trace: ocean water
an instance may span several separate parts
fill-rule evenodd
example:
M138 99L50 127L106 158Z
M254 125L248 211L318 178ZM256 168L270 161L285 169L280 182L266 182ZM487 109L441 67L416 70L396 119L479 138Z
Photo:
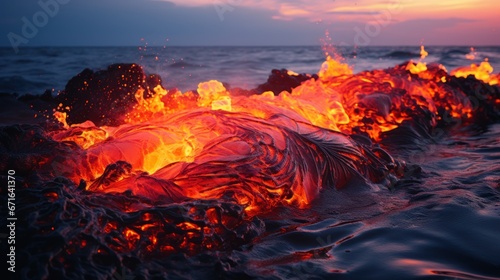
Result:
M31 263L15 276L20 279L37 279L44 277L95 279L311 279L500 279L500 123L494 123L479 130L471 128L458 129L432 141L422 141L412 147L387 149L393 157L407 162L418 175L405 177L391 189L353 185L343 189L325 188L309 207L304 209L281 206L257 217L261 227L251 241L243 244L225 244L231 249L208 251L192 255L181 254L146 256L139 250L118 255L105 247L106 254L97 253L104 242L96 232L103 232L106 219L132 224L141 219L138 213L115 214L111 206L116 202L98 196L94 198L71 187L62 177L33 189L21 183L31 178L20 178L18 207L19 223L19 249L19 259ZM113 63L139 63L149 73L161 74L165 89L176 87L184 91L196 88L199 82L216 79L236 87L250 89L265 82L271 70L285 68L301 73L316 73L324 60L324 51L319 47L149 47L55 48L23 48L18 55L7 48L0 49L0 92L41 94L45 89L62 90L68 80L85 68L102 69ZM351 48L345 47L338 50L355 72L392 67L410 59L419 60L419 47L375 47ZM480 62L487 58L496 71L500 70L500 47L475 47L473 61L465 57L471 53L470 47L425 47L429 54L425 62L443 64L449 71L457 67ZM6 148L23 137L9 139L9 132L26 137L25 128L0 126L1 152L7 154ZM67 240L84 240L88 245L75 254ZM53 218L56 231L51 224L35 224L38 215ZM158 207L149 213L179 215L174 211ZM31 154L25 153L4 158L30 159ZM68 261L60 259L66 252L78 256ZM134 199L126 196L120 199L134 203ZM54 148L42 142L41 149Z
M214 79L227 83L234 87L250 89L265 82L272 69L280 69L284 68L300 73L317 73L325 59L325 53L321 47L310 46L308 47L66 47L23 48L17 54L10 48L0 48L0 92L26 94L24 93L40 94L49 88L56 93L64 88L68 80L86 68L97 70L115 63L136 63L142 65L146 72L160 74L165 88L178 88L182 91L197 89L198 83ZM403 46L380 47L341 47L336 50L356 72L368 70L388 68L411 59L417 61L420 56L418 47ZM497 74L500 70L500 47L475 47L473 52L470 47L452 47L430 46L425 48L430 55L423 61L430 63L434 62L442 64L450 71L457 67L483 62L487 58ZM474 60L467 59L466 54L474 54Z

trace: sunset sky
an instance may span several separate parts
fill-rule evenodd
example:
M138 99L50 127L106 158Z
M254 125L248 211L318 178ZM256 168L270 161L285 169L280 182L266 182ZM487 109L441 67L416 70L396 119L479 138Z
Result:
M362 0L358 1L340 0L321 0L317 1L295 0L284 1L210 0L169 0L4 0L0 12L2 47L16 44L20 47L29 46L99 46L140 45L146 42L151 45L319 45L327 30L334 43L350 45L460 45L468 46L489 45L500 45L500 2L496 0L415 0ZM44 9L40 3L48 3Z

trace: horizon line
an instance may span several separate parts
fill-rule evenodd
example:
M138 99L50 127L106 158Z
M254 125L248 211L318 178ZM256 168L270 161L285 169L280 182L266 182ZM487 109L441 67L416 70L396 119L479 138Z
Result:
M323 45L318 44L304 45L300 44L294 45L181 45L183 44L175 45L131 45L126 44L122 45L50 45L28 46L23 46L18 49L43 48L82 48L86 47L91 48L132 47L146 47L144 48L152 47L156 48L181 47L323 47ZM332 47L354 47L358 48L371 47L419 47L422 45L425 47L500 47L500 44L496 45L492 44L476 45L471 45L453 44L449 45L443 44L403 44L399 45L395 44L387 45L380 45L376 44L359 46L360 45L337 45L333 44ZM6 45L0 45L0 48L12 48L12 46Z

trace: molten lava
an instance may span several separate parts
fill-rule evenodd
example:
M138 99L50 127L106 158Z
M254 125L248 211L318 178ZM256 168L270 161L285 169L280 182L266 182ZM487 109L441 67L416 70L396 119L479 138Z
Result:
M151 199L174 202L190 199L213 199L229 197L253 213L269 209L280 202L305 207L314 199L323 187L340 187L356 176L376 184L400 173L395 166L399 163L373 152L373 147L361 144L350 138L349 134L364 134L376 142L381 140L381 135L417 118L422 118L427 126L434 127L446 115L466 123L471 118L472 107L466 94L443 83L449 77L443 67L410 62L406 66L354 74L348 65L333 59L329 56L322 66L317 79L309 79L289 92L284 91L277 95L267 91L260 95L233 95L219 82L213 80L199 84L197 91L184 93L174 90L168 91L159 86L155 87L153 96L146 98L142 87L135 94L137 104L126 114L125 123L117 127L106 126L98 127L89 122L68 127L65 120L66 113L57 111L54 115L67 129L53 133L53 138L59 141L73 141L81 147L76 160L71 161L73 172L67 176L76 182L82 179L90 183L87 189L102 192L123 192L128 190ZM477 77L491 70L482 64L481 68L459 69L451 73L457 76L474 73ZM421 60L428 54L422 45Z
M124 193L147 199L152 205L171 205L188 201L217 201L240 206L247 219L283 204L302 208L309 206L323 188L340 188L350 184L382 185L391 186L405 171L405 164L394 159L378 144L392 131L406 127L412 128L415 124L428 130L451 123L467 124L474 118L473 105L468 94L450 83L460 77L471 75L492 85L499 83L487 62L452 71L450 76L442 65L411 62L391 68L354 74L348 65L328 56L315 79L311 76L290 91L275 92L267 91L261 94L235 92L214 80L200 83L197 90L183 93L175 89L167 90L159 85L147 89L141 86L131 94L137 102L123 101L131 108L107 123L121 122L114 126L104 125L98 126L92 121L68 125L66 119L74 108L61 103L53 115L62 125L61 129L50 132L51 139L63 143L73 143L71 155L63 161L64 175L76 184L83 180L86 191L98 193ZM200 223L176 221L175 227L188 234L184 236L177 233L160 237L160 221L150 223L151 215L144 212L144 223L134 228L107 223L103 227L105 232L117 232L121 239L115 241L117 250L131 250L144 242L149 251L158 250L165 252L193 248L196 238L203 238L203 231L207 229ZM216 228L220 226L231 229L240 225L209 206L204 207L202 220ZM204 248L220 247L222 243L211 240L202 244ZM297 72L283 71L279 74L298 78ZM47 174L54 174L53 165L47 163L45 167ZM186 211L189 215L199 212L193 207ZM421 60L428 55L422 45ZM146 242L141 233L148 232ZM132 207L123 211L138 211Z
M472 74L475 78L491 85L495 85L499 84L500 78L500 74L493 74L493 67L489 63L487 59L478 65L474 63L467 67L461 67L456 69L451 72L451 75L458 77L466 77Z

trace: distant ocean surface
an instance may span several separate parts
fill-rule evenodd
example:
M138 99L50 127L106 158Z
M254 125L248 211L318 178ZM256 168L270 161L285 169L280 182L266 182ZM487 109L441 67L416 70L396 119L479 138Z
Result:
M280 69L285 68L300 73L317 73L326 56L320 46L292 47L170 47L49 47L21 48L17 54L9 47L0 48L0 92L24 94L42 94L47 88L56 92L63 90L68 80L86 68L97 70L115 63L136 63L142 65L148 73L160 74L165 88L177 87L183 91L196 89L199 82L215 79L229 84L234 87L250 89L266 81L272 69ZM411 59L419 60L419 46L393 46L389 47L369 46L367 47L342 47L337 50L353 68L355 72L391 67ZM423 61L429 63L436 62L442 64L450 71L456 67L479 63L487 58L497 74L500 70L500 47L475 47L473 52L469 46L430 46L425 48L430 55ZM465 58L467 54L475 56L473 60Z

